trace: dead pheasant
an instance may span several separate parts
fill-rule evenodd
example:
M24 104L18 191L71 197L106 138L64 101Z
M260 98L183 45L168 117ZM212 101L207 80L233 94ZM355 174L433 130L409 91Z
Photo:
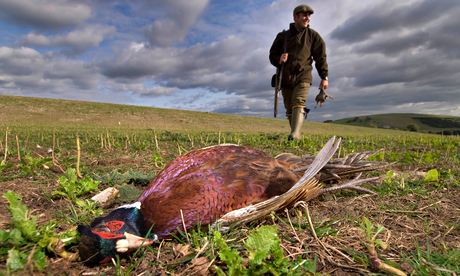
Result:
M324 90L326 89L320 88L320 92L319 93L315 98L315 103L316 101L315 108L318 106L319 103L320 107L321 107L328 98L333 99L333 97Z
M124 253L139 247L152 244L157 238L168 237L178 229L189 228L198 224L203 225L215 223L226 225L248 222L262 217L270 213L290 206L299 200L308 201L323 193L346 188L362 189L359 184L377 179L354 180L336 187L324 188L318 182L322 180L341 179L375 167L375 164L361 162L366 154L333 162L329 162L339 146L341 140L332 137L315 158L295 156L291 154L282 154L273 158L261 151L237 145L221 145L195 150L178 157L166 166L152 181L135 203L117 208L105 216L96 218L89 227L81 225L78 228L81 236L79 250L81 260L89 264L96 264L108 261L117 253Z

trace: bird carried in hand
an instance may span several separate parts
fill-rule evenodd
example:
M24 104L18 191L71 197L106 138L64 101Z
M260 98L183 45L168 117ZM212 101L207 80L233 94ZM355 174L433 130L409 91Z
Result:
M331 95L326 92L325 89L321 88L318 94L315 98L315 103L316 101L315 108L316 108L319 103L320 107L324 104L327 99L327 98L334 99Z

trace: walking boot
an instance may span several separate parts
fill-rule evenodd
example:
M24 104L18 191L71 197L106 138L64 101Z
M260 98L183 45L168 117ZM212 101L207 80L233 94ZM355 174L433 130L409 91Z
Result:
M288 140L299 140L301 137L301 130L304 120L305 116L303 108L294 108L293 110L291 122L291 132L289 135Z

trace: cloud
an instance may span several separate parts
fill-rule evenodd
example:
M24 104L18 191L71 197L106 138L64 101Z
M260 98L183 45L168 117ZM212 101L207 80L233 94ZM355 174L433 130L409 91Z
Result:
M59 28L76 25L79 23L84 21L90 17L91 13L91 9L89 6L71 1L57 0L59 1L45 0L0 0L0 16L14 22L40 28Z
M0 47L0 71L4 76L7 75L16 76L32 74L36 71L36 69L44 66L45 62L39 52L33 49L24 47L18 48Z
M144 91L139 94L146 96L157 95L169 95L179 91L179 89L175 87L163 87L165 86L154 87L149 89L145 89L145 85L143 90Z
M412 1L408 2L390 1L386 1L378 5L374 6L359 14L351 16L349 19L332 31L331 36L334 39L338 39L350 43L354 43L384 34L389 31L417 28L422 29L429 26L444 17L451 16L450 13L453 10L458 10L457 0L446 0L434 2L429 0L423 1ZM445 12L449 9L449 15Z
M165 86L174 87L185 89L202 87L214 91L226 91L230 93L241 94L256 97L266 93L270 89L269 82L271 75L274 71L269 64L266 50L257 48L250 51L242 51L242 49L248 49L252 47L251 42L235 36L230 36L221 41L214 42L210 44L199 44L189 48L149 48L144 45L134 44L119 53L116 61L111 60L101 64L102 72L110 78L121 78L132 79L149 77Z
M120 82L111 82L111 85L115 91L116 90L120 92L125 92L135 94L142 97L165 96L173 94L179 91L179 89L175 87L153 86L146 84L143 82L125 82L118 83Z
M147 27L146 32L149 41L152 46L170 46L183 40L191 27L195 24L197 20L209 3L209 0L191 0L189 1L175 0L158 4L164 8L165 14L163 18L156 19L151 25ZM158 2L157 0L152 2Z
M392 57L396 55L418 52L425 50L442 50L438 54L456 56L460 55L459 51L451 51L456 47L460 47L460 31L457 27L460 23L460 8L455 1L447 0L436 2L425 0L423 1L399 2L385 2L367 9L363 12L355 14L331 32L330 37L340 42L333 45L347 45L357 52L366 54L379 53Z
M115 28L110 26L98 25L91 25L70 32L64 35L47 36L35 33L30 33L25 36L22 41L23 45L31 46L48 47L53 47L60 46L65 47L69 49L74 52L81 52L89 48L98 46L104 40L106 36L113 34L115 32Z
M58 59L48 60L47 66L44 68L43 77L44 79L55 80L63 80L70 81L75 88L88 90L95 89L99 78L97 70L93 66L81 61L71 60L63 58Z
M271 101L254 99L255 98L248 98L244 96L234 96L225 99L214 102L214 103L210 105L215 107L210 111L217 113L238 114L243 115L254 116L258 116L262 117L273 114L273 104ZM282 108L280 105L279 115L284 116ZM281 102L278 104L282 104Z
M25 47L18 48L0 47L0 87L6 89L29 90L36 93L46 89L57 93L61 93L70 87L77 89L87 90L96 88L97 80L97 70L81 61L72 60L61 58L57 58L50 56L45 56L33 49Z
M455 96L460 86L460 63L458 59L460 54L457 50L460 46L460 32L457 27L460 23L460 7L450 0L434 2L425 0L406 2L386 1L373 6L366 7L359 12L354 13L331 31L329 45L334 53L330 55L331 81L331 92L338 95L334 104L337 108L333 111L336 117L389 112L408 112L431 113L436 107L445 114L459 113L455 106L460 106L460 99ZM439 108L442 102L445 108Z

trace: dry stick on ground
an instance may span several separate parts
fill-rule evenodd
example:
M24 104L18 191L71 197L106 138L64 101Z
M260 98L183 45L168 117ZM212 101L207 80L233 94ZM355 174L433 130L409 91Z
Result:
M187 231L185 222L182 209L180 209L180 211L182 223L186 237L188 245L189 244L190 244L189 236Z
M158 141L156 132L154 130L154 136L155 146L158 153L160 153L160 150Z
M295 236L297 241L299 242L301 248L303 248L303 242L299 237L294 227L290 218L289 211L287 208L284 210L286 214L291 228Z
M394 274L400 276L406 276L407 274L401 270L394 267L385 263L379 258L375 247L375 243L376 235L374 235L368 242L367 246L369 253L369 257L372 267L373 267L378 270L383 271Z
M52 147L52 162L55 167L56 167L63 173L65 172L63 168L60 165L57 159L56 158L55 154L56 142L55 130L53 130Z
M305 201L298 201L294 206L294 207L301 206L306 210L307 218L310 228L315 239L326 251L329 255L332 255L325 245L324 245L321 241L317 236L316 232L313 225L309 211L308 206Z
M34 265L32 264L34 264L33 257L35 253L37 245L35 244L32 249L28 256L26 266L31 274L33 274L33 269Z
M161 249L164 242L164 240L161 240L158 250L156 258L157 263L159 261Z
M128 145L130 144L129 141L129 137L130 136L126 135L125 146L125 150L128 150Z
M307 213L307 217L310 228L315 239L325 250L328 254L329 255L325 257L330 263L338 267L350 269L368 273L368 271L356 267L345 265L340 264L332 260L332 258L333 254L328 250L330 249L339 254L350 262L353 263L355 262L348 256L341 251L334 247L324 243L318 238L312 222L308 207L308 205L305 201L301 201L297 203L293 206L300 206L304 207Z
M192 261L198 258L198 256L202 254L207 248L209 244L209 241L206 241L206 242L191 261ZM192 264L188 266L185 270L181 271L182 272L177 275L190 275L188 271L195 267L198 265L192 263ZM208 265L205 271L209 271L208 270L210 266L211 265ZM197 273L195 273L190 274L193 275ZM207 261L208 261L207 257L206 260Z
M214 263L216 259L216 257L214 257L210 262L206 268L206 271L209 271L209 269Z
M106 136L103 134L101 134L101 138L103 142L103 148L104 150L108 150L108 141L106 141Z
M55 151L56 140L55 135L55 129L53 129L52 145L52 161L54 165L56 164Z
M104 149L104 141L103 134L100 135L101 141L101 149Z
M194 148L194 141L192 137L191 138L190 134L187 134L188 137L190 142L191 142L191 148Z
M112 150L112 146L110 140L110 135L108 129L106 131L107 137L107 141L108 149L111 150Z
M20 148L18 135L16 135L16 139L17 151L18 161L22 161L21 160Z
M287 247L286 249L286 245L285 247L281 242L280 245L288 254L287 258L288 257L290 257L295 255L296 254L292 253L291 252Z
M353 271L358 271L366 275L370 273L370 271L357 267L351 267L353 266L344 265L336 262L331 258L333 257L327 256L327 258L328 262L329 262L335 266L346 269L355 270Z
M77 149L77 156L76 171L77 177L82 178L82 176L80 172L80 161L81 155L80 140L78 134L76 139Z
M436 202L420 208L417 210L422 211L425 209L437 204L442 203L442 200L440 200Z
M8 150L8 133L9 129L7 127L5 134L5 149L3 163L5 163L7 158Z
M177 141L178 153L179 156L182 155L182 151L180 146L178 142Z
M206 249L209 244L209 242L207 239L205 243L195 256L194 259L198 258Z

